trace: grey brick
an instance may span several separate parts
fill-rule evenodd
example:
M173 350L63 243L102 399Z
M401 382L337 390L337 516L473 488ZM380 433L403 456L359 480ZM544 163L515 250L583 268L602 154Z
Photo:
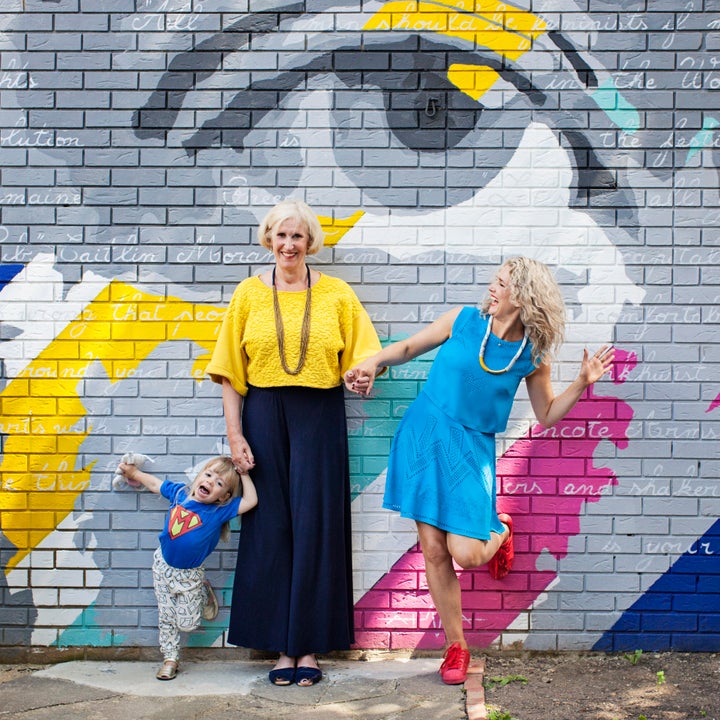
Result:
M107 16L102 14L76 13L58 13L54 15L54 30L64 32L74 31L86 33L87 32L99 32L109 30L109 21ZM32 28L36 30L39 28Z
M64 37L68 47L62 48L67 51L57 56L57 70L62 71L70 70L97 71L107 71L111 70L112 56L110 52L98 52L98 51L87 53L80 51L81 36L77 35L55 34L54 37L59 38ZM65 103L61 102L58 107L66 107ZM78 52L70 52L74 50Z
M91 2L83 2L82 12L93 13L132 14L136 9L136 3L132 0L94 0Z
M165 57L163 53L156 50L158 49L153 47L145 50L138 50L137 52L127 51L112 55L112 67L118 70L129 70L141 72L141 82L144 72L156 71L163 72L166 68ZM158 83L154 82L149 89L154 89Z
M116 31L111 33L107 32L83 32L82 37L82 44L83 50L89 53L96 51L116 51L135 50L137 45L136 34Z

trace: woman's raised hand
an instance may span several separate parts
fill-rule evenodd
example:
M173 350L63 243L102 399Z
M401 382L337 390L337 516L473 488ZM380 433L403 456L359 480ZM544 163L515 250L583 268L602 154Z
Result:
M605 345L591 356L586 348L584 351L582 363L580 368L579 377L586 385L590 385L598 380L609 371L612 366L614 359L614 347Z

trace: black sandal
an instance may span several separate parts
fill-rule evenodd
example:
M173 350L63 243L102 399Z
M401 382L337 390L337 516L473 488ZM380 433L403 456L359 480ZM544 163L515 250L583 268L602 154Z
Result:
M302 687L308 687L314 685L322 679L323 675L322 671L316 667L311 667L301 666L296 669L295 676L295 680L296 684Z
M293 684L295 680L296 672L295 667L285 667L287 668L274 669L269 671L269 679L272 684L279 686L287 686Z

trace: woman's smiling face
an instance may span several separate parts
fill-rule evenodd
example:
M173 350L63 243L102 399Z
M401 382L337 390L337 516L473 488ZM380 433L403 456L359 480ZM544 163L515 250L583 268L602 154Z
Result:
M277 268L281 270L290 271L304 267L309 241L309 236L304 224L301 220L291 218L278 223L271 229L271 245Z
M497 272L490 284L488 290L490 301L487 312L494 317L502 317L517 310L518 306L511 300L511 278L509 269L503 265Z

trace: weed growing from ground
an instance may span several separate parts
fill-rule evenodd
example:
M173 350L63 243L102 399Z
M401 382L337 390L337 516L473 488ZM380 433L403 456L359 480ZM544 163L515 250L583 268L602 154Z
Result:
M501 677L497 676L487 678L484 683L484 687L487 689L491 689L497 686L505 686L512 682L519 682L525 685L528 683L527 678L521 675L510 675Z
M632 665L636 665L639 661L643 653L642 649L637 649L631 654L624 654L625 659L627 659Z
M488 708L487 720L519 720L511 715L511 714L496 708Z

